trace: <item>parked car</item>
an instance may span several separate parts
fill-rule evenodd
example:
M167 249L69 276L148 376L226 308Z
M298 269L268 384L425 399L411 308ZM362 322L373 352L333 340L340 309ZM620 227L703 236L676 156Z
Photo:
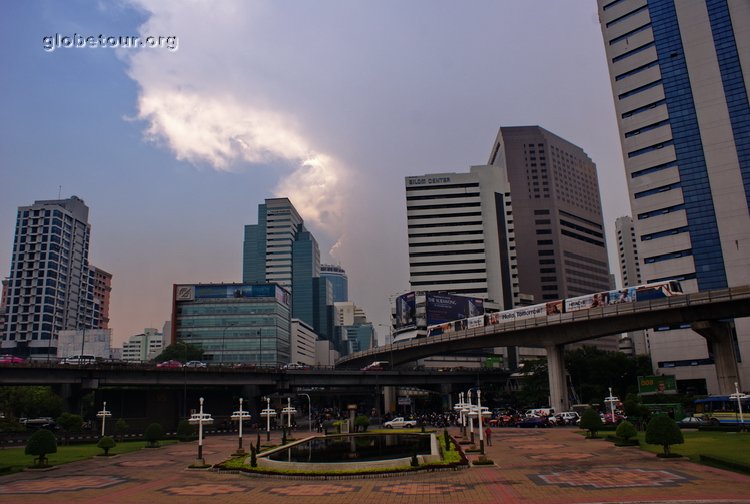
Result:
M389 429L412 428L416 426L416 420L406 420L402 417L397 417L393 419L384 423L384 427Z
M0 364L11 364L24 363L25 359L17 356L11 355L0 355Z
M529 416L522 419L516 426L522 428L545 428L550 426L548 418L539 416Z
M59 428L52 417L39 417L30 419L26 418L20 418L19 421L20 423L30 430L35 430L43 428L50 430L56 430Z
M684 418L677 423L680 428L698 428L702 426L709 426L713 424L710 420L699 417L689 416Z
M183 365L180 361L176 360L169 360L158 363L156 367L159 368L181 368L184 366Z
M206 368L207 364L203 362L194 360L193 361L189 361L183 365L185 366L183 367L196 368Z
M568 411L566 412L562 412L555 415L558 425L575 425L581 417L577 412L573 411Z

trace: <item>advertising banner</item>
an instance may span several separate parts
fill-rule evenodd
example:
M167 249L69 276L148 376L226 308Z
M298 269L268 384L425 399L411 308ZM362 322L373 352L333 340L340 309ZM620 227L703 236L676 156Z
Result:
M653 375L651 376L644 376L638 377L639 389L639 394L675 393L677 393L676 379L674 375Z
M396 320L395 329L402 329L416 327L416 315L415 292L409 292L396 298Z
M472 298L440 293L428 293L426 296L426 314L428 326L439 324L450 321L455 321L479 316L484 314L484 300L477 298Z

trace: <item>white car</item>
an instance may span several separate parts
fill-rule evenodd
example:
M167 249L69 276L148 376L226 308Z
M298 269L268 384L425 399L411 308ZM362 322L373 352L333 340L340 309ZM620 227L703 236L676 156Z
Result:
M384 423L384 427L389 429L412 428L416 426L416 420L406 420L402 417L397 417L393 419Z

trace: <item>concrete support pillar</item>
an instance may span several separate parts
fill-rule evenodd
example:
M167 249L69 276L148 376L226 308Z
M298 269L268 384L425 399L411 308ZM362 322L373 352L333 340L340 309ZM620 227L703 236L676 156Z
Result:
M564 354L564 345L546 345L545 347L547 354L549 384L550 388L550 407L554 408L556 412L567 411L569 408L567 391L565 377Z
M712 321L704 321L691 324L691 328L706 339L709 344L710 352L713 356L715 364L720 395L728 395L735 392L734 383L739 382L741 391L743 386L740 382L740 375L735 352L735 346L733 334L733 327L731 323Z
M452 388L452 384L441 384L440 386L441 404L444 411L452 411L454 403L457 402L457 398L455 402L451 396Z
M393 413L396 411L397 395L397 388L393 386L383 386L383 393L384 413Z

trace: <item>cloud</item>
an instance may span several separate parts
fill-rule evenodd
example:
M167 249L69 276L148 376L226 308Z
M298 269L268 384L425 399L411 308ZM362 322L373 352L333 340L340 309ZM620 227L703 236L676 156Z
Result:
M205 163L218 171L236 171L244 169L260 169L268 165L288 165L291 169L280 172L273 196L289 198L307 222L329 234L334 242L340 236L343 207L342 197L347 171L335 157L316 148L304 135L294 115L286 111L262 90L263 82L252 82L252 71L245 64L254 61L254 55L238 56L238 51L219 48L220 40L230 40L246 31L258 6L239 3L217 9L210 3L195 3L187 10L182 3L139 1L135 4L149 14L141 29L141 36L189 33L200 39L201 24L206 17L223 29L222 37L206 38L199 44L181 42L180 51L141 50L122 53L129 66L128 74L139 86L136 118L146 122L144 136L150 141L164 145L173 152L177 159L197 164Z

